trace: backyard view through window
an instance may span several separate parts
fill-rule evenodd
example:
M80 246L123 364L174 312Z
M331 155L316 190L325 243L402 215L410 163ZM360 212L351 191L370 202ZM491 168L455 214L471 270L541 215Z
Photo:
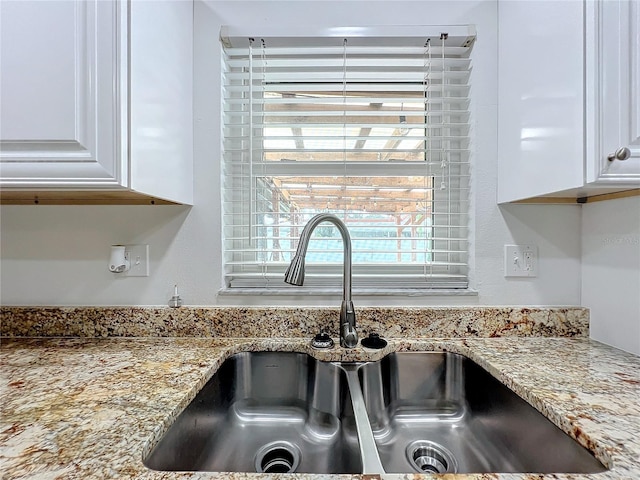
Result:
M393 40L389 46L371 46L361 40L349 43L349 39L330 39L295 47L270 46L270 39L247 40L245 47L225 48L224 97L224 208L225 274L228 287L284 287L283 274L294 253L303 227L313 215L324 212L337 214L347 225L353 242L354 288L465 288L467 284L467 227L470 147L469 90L471 39L450 39L444 36ZM308 249L306 285L340 286L343 256L342 239L337 229L329 223L318 226Z

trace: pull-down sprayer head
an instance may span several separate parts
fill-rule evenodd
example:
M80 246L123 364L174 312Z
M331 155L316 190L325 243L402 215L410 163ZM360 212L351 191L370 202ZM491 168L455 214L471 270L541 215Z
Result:
M285 277L284 281L289 284L297 286L302 286L304 282L305 270L305 258L297 253L296 253L289 266L285 273Z

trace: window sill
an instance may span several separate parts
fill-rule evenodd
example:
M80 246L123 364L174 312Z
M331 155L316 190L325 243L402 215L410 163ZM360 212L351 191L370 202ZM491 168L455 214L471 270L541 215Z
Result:
M284 287L286 288L223 288L218 293L219 296L295 296L299 297L304 296L335 296L342 295L342 289L328 288ZM478 296L478 292L471 289L413 289L409 288L401 289L353 288L352 293L353 297L362 296L391 296L414 297L465 296Z

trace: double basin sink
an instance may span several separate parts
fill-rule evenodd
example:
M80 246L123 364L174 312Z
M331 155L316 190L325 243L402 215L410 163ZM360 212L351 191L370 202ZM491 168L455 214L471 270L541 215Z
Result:
M143 461L148 468L165 471L197 471L330 474L335 473L592 473L605 471L605 467L585 449L517 395L468 358L449 352L393 353L376 362L356 363L321 362L305 354L286 352L245 352L229 357L176 420Z

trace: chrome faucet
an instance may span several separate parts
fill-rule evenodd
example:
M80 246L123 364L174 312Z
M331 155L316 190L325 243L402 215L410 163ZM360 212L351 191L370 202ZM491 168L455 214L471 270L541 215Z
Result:
M358 342L355 311L351 297L352 267L352 251L350 235L344 222L334 215L330 214L318 214L309 221L304 228L300 237L297 250L285 274L285 282L293 285L302 286L304 282L305 266L305 256L312 233L319 224L326 221L334 224L341 233L344 247L343 288L343 296L340 314L340 345L346 348L354 348Z

